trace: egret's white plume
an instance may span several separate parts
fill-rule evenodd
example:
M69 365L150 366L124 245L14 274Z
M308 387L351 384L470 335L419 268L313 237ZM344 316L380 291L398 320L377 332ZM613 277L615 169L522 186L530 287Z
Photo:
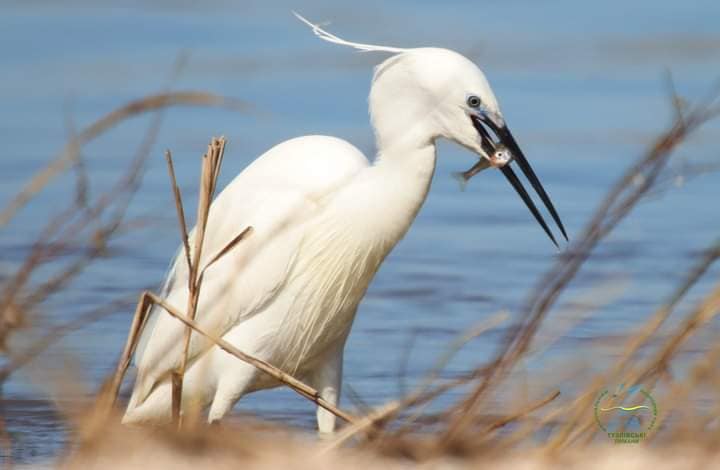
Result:
M325 41L340 45L348 46L361 51L377 51L395 53L407 52L410 49L386 46L367 44L351 42L343 39L325 30L318 25L311 22L296 12L292 12L296 17L311 28L316 36Z

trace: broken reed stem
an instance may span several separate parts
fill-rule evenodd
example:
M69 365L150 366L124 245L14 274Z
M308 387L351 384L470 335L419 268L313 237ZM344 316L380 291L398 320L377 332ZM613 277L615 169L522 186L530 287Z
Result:
M171 151L167 150L165 154L174 197L185 257L188 269L188 312L192 311L192 300L195 289L194 273L193 264L190 255L189 239L184 209L181 195L175 174ZM186 339L183 357L182 356L180 370L171 372L171 384L172 390L171 409L172 421L180 426L180 417L182 390L183 384L183 376L186 366L187 348L189 344L189 333L186 333Z
M252 232L252 227L247 227L236 236L212 257L202 270L199 269L203 243L210 207L215 190L225 146L225 141L223 137L212 139L207 152L203 157L203 166L198 211L198 222L194 238L194 257L190 257L190 243L182 200L174 169L171 151L166 151L165 156L171 181L188 271L188 316L193 321L196 315L200 289L205 271L212 265L228 253ZM103 412L102 416L106 416L116 401L123 378L126 373L146 322L148 312L157 297L145 291L140 297L122 356L110 381L103 385L98 402L98 409ZM172 398L171 409L174 424L181 425L182 393L184 374L187 367L189 348L192 328L188 325L184 338L183 353L179 368L171 373Z
M216 262L224 256L231 250L240 242L244 240L247 236L251 234L253 230L253 226L248 226L234 238L224 247L209 260L200 272L198 278L201 283L204 276L205 271L209 268Z
M187 228L185 214L180 190L176 178L171 151L166 149L165 156L171 181L174 199L176 207L177 216L179 223L186 261L189 270L192 264L190 257L190 253Z
M228 342L205 331L193 320L187 317L154 293L146 291L144 295L155 304L161 307L172 316L180 321L188 327L209 340L224 351L253 366L287 386L299 394L332 413L336 416L350 423L355 424L357 419L323 399L316 390L269 363L241 351Z
M188 266L188 291L187 314L191 320L195 320L202 280L199 269L210 207L213 198L225 146L225 141L224 137L212 139L208 147L207 153L203 155L196 228L194 235L194 247L193 256L189 257L189 243L179 190L174 191L175 199ZM185 332L183 350L179 368L172 373L172 412L173 422L180 426L182 421L180 416L183 382L188 360L188 356L192 330L188 327ZM172 164L169 163L173 188L177 188ZM171 156L168 151L166 158L171 162Z
M96 406L96 409L103 418L108 416L116 401L119 391L121 385L135 351L137 344L145 325L149 309L151 305L150 298L143 291L138 301L126 342L121 358L116 367L116 371L109 383L107 382L102 386Z

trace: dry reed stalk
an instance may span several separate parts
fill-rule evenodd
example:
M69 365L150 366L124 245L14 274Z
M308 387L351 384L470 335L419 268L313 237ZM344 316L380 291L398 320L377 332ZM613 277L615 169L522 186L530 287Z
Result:
M681 284L677 287L667 300L656 311L652 316L650 321L637 334L630 338L622 355L626 360L620 361L612 373L613 375L619 373L623 365L627 363L627 358L634 356L638 351L660 328L674 310L681 300L683 300L692 287L703 277L710 267L720 256L720 240L717 240L706 250L700 261L692 267Z
M145 325L147 320L147 315L152 304L145 292L143 292L138 300L124 349L116 368L115 372L101 387L97 395L94 415L96 416L95 420L99 422L105 422L110 414L116 402L123 379L127 371Z
M76 143L68 150L72 160L71 164L76 176L75 193L75 202L78 207L85 207L89 199L89 179L84 159L81 153L81 149L77 142L77 136L76 127L71 112L66 112L65 124L69 143Z
M17 211L67 167L72 165L76 171L75 196L70 207L58 213L45 225L20 268L3 282L3 294L0 300L0 346L12 331L26 324L28 314L49 297L66 287L96 259L104 253L108 242L121 226L130 200L139 186L143 168L159 130L163 115L162 110L169 106L183 104L218 106L226 104L223 99L209 94L193 92L179 92L151 96L133 102L112 112L76 135L70 115L66 121L69 134L68 142L60 155L39 171L5 208L0 215L0 227L6 225ZM89 179L80 153L82 145L110 129L124 119L152 110L158 110L150 125L130 167L114 186L91 202L89 198ZM41 337L19 352L7 351L8 361L0 371L0 385L14 372L28 363L65 335L103 317L125 302L119 299L99 309L83 313L76 318L52 328ZM26 294L25 289L35 271L52 260L67 246L84 246L81 253ZM87 235L87 242L81 239Z
M531 403L525 406L520 410L494 422L490 425L487 428L484 432L491 432L503 427L513 422L518 421L541 408L550 403L560 396L560 390L555 390L541 399Z
M146 291L144 295L153 303L161 307L172 316L202 336L206 338L226 352L268 374L279 382L284 384L299 394L344 420L353 424L357 421L355 417L324 400L316 390L271 364L241 351L228 342L205 331L194 321L170 305L163 299L151 292Z
M266 362L244 353L223 340L200 329L195 320L198 299L205 271L252 233L252 227L247 227L220 250L212 256L202 269L199 268L208 216L223 156L225 144L224 138L212 140L203 158L203 162L198 210L198 225L193 235L194 249L192 258L186 255L189 271L189 279L188 283L189 295L188 303L189 313L185 316L158 296L148 291L143 292L138 303L126 344L113 376L102 388L97 399L98 416L107 417L117 398L121 384L142 332L149 311L152 305L160 306L187 327L184 342L182 362L180 368L171 374L173 403L172 410L174 422L181 426L182 381L187 363L189 340L193 330L211 341L230 354L256 367L315 403L348 422L354 422L354 417L322 399L317 391L274 366ZM182 200L176 179L171 154L167 151L166 156L178 217L183 245L187 253L190 247L189 237L185 220Z
M189 300L188 311L192 312L192 304L190 300L193 294L195 283L193 279L194 275L193 265L190 255L189 239L185 214L180 191L176 178L171 152L167 150L165 155L172 187L183 247L183 251L185 255L185 259L188 269L188 278ZM180 424L180 414L182 395L183 379L179 372L172 372L171 377L172 398L171 396L172 416L173 422ZM187 356L185 347L183 354L181 368L183 375L185 371ZM186 347L189 345L189 335L188 333Z
M49 329L42 337L33 342L28 346L24 347L21 352L9 354L8 360L0 370L0 387L16 371L27 364L40 354L56 343L66 335L72 332L83 328L116 311L132 306L134 302L127 298L120 298L102 306L82 313L76 318L68 322Z
M372 433L374 428L378 423L386 420L402 409L402 403L395 401L385 404L365 415L357 418L354 423L342 430L334 436L330 442L321 448L320 453L325 453L339 448L352 438L362 432L368 433Z
M207 106L220 106L233 109L246 109L247 105L240 101L202 92L168 92L149 96L132 102L113 111L77 134L70 115L65 116L69 139L63 151L33 177L0 214L0 228L8 223L19 208L24 205L50 181L71 164L77 173L74 201L70 208L59 213L46 225L23 264L10 279L4 282L4 294L0 301L0 347L11 331L25 324L25 313L67 285L104 251L108 241L121 225L128 205L139 184L142 170L158 132L165 108L178 105ZM110 129L121 121L149 111L157 111L129 169L112 190L105 192L90 206L88 199L89 180L80 153L82 146ZM88 241L88 249L74 262L33 290L31 294L20 300L15 300L38 267L57 255L64 245L72 245L77 237L89 230L94 230ZM184 62L182 54L177 61L166 88L168 88L179 74ZM112 205L116 207L108 223L100 221Z
M608 305L615 301L625 292L628 282L625 278L621 281L614 280L599 283L576 298L568 300L569 305L575 302L576 306L563 309L555 314L552 327L548 332L539 331L527 353L529 355L539 356L556 344L577 326L589 319L603 307Z
M177 214L177 218L179 222L179 228L181 232L181 238L183 245L186 263L189 269L191 268L192 264L190 257L190 251L185 213L182 201L181 193L177 183L171 151L166 149L165 156L168 168L168 172L170 177Z
M382 423L387 423L401 412L412 407L425 405L441 394L451 389L467 383L476 376L468 376L442 384L433 389L430 388L437 380L441 371L460 349L471 340L478 337L484 333L501 325L508 317L504 311L499 313L473 327L467 332L456 339L449 347L445 354L439 358L424 379L422 384L417 387L414 392L401 400L390 402L372 411L358 419L357 423L347 427L326 446L323 451L337 448L359 433L364 433L377 438L378 426ZM404 422L405 428L421 413L418 411Z
M669 129L659 137L649 151L625 172L612 188L580 236L564 256L560 257L555 265L540 281L524 307L522 314L523 322L519 329L510 332L493 362L491 372L468 395L459 406L459 411L450 423L442 439L446 446L463 433L471 423L480 403L490 390L508 375L510 371L527 350L542 321L559 296L578 272L599 242L624 219L651 188L666 165L673 150L702 125L719 114L719 109L702 104L693 109L680 120L676 120Z
M670 359L684 342L702 326L708 323L714 317L720 314L720 284L717 284L713 289L688 316L675 334L670 337L664 346L658 352L654 358L650 360L650 364L637 380L641 381L654 372L666 370Z
M706 356L697 361L692 368L691 379L681 390L675 390L678 395L684 394L689 395L690 391L697 389L701 385L705 385L709 388L712 387L716 397L720 395L720 375L717 364L720 364L720 344L716 344ZM702 414L695 417L692 423L696 428L705 432L709 438L713 440L714 448L720 448L720 430L717 425L720 420L720 400L718 400L710 411L704 410ZM672 403L683 403L682 396ZM663 425L663 420L666 416L661 415L659 425Z
M202 282L199 269L209 213L215 190L224 153L225 145L224 137L212 139L208 147L207 153L203 155L201 177L197 213L197 221L194 236L194 249L192 258L186 252L186 262L188 262L188 291L187 314L191 320L195 320ZM178 369L172 373L172 411L173 421L181 426L181 406L184 375L186 370L192 329L188 327L185 332L184 341L180 365ZM185 220L183 207L174 173L171 154L167 153L168 162L178 216L185 249L189 248L188 232ZM218 256L222 256L231 249L225 249ZM246 228L241 234L249 233ZM231 241L232 246L238 244ZM243 238L235 237L238 241Z
M622 372L627 370L642 346L646 345L649 339L653 337L678 304L720 256L720 241L716 241L706 250L704 255L689 271L682 282L639 331L630 337L623 353L610 370L596 377L584 393L568 408L566 421L561 428L554 436L549 446L551 450L556 450L585 434L585 440L589 441L595 428L594 416L588 411L592 409L591 405L599 388L610 382L624 383L630 386L643 382L647 388L653 388L657 374L667 370L670 359L684 340L700 326L701 320L708 321L708 316L715 314L712 309L718 303L717 288L698 306L694 309L686 320L668 340L665 347L649 360L642 370L632 370L621 377Z
M607 283L585 293L576 301L583 306L577 310L581 314L581 318L573 318L572 321L567 321L561 328L545 338L542 345L533 347L532 353L536 354L548 348L573 326L589 316L591 310L609 302L619 294L617 286L610 287ZM424 424L435 424L448 420L451 412L442 412L430 417L422 415L422 410L430 401L430 395L414 405L419 405L419 409L403 420L402 427L394 434L397 436L414 430L410 427L414 421L419 420ZM543 399L523 407L523 411L510 414L496 421L490 428L495 429L518 420L550 403L560 396L560 391L553 391ZM448 361L456 349L462 346L466 341L487 329L495 328L507 319L507 314L489 319L487 324L478 324L477 333L473 330L451 347L447 357L443 358L435 368L439 371L444 363ZM397 403L394 408L382 408L386 411L382 414L376 413L375 423L389 419L407 409ZM449 389L466 384L478 376L468 376L455 382L449 387L442 387L443 393ZM418 392L430 386L433 379L437 378L437 373L433 373L428 379L424 385L418 387ZM601 302L592 303L591 299L596 297L599 293L603 294ZM435 391L431 396L438 396Z
M0 228L9 221L16 211L42 189L54 177L69 165L73 165L77 173L75 198L70 208L57 214L44 228L21 267L4 282L4 294L0 299L0 346L11 331L24 325L27 312L70 283L91 263L104 252L109 239L120 228L132 196L139 186L142 170L158 132L165 108L176 105L221 106L239 109L246 106L238 100L228 99L207 93L206 92L170 92L152 95L130 103L110 113L77 134L69 115L66 120L69 140L63 151L31 180L8 205L0 216ZM88 204L88 180L80 153L82 145L97 137L125 119L150 111L157 111L149 127L132 163L124 176L120 178L113 188L100 195L93 204ZM75 239L90 230L94 231L89 234L88 247L73 261L25 295L23 289L36 269L60 254L64 247L77 244ZM77 320L72 320L65 325L61 325L20 355L20 359L9 364L3 371L13 371L28 361L28 352L43 350L55 341L56 333L77 328ZM179 74L183 60L177 60L170 82ZM115 207L107 223L105 214ZM92 318L84 314L85 319ZM22 294L23 298L15 299Z
M403 428L408 429L421 414L429 403L433 394L425 395L425 393L439 377L441 372L458 352L468 343L488 331L494 330L506 322L509 317L508 312L498 312L498 313L481 322L473 326L466 332L452 342L445 353L439 358L412 395L409 397L414 406L419 408L412 414L403 420ZM463 380L455 383L457 387L468 382ZM419 398L425 396L424 400ZM388 414L385 419L390 417Z
M477 424L477 405L491 387L501 381L520 357L527 354L540 324L560 293L573 278L595 245L621 221L641 198L650 193L671 151L694 129L712 116L697 109L687 114L680 114L674 127L661 138L645 158L631 169L613 190L589 225L583 237L574 245L575 251L566 255L544 280L549 286L538 288L526 307L530 316L525 324L509 337L505 348L491 366L480 368L465 376L427 390L427 383L402 401L389 403L361 418L356 418L324 402L316 391L270 364L243 353L225 341L201 330L191 313L193 306L189 300L187 314L182 313L154 294L147 292L141 295L124 351L106 395L114 402L151 306L158 305L187 326L186 341L190 338L191 331L203 336L230 354L253 365L317 404L351 423L329 447L336 448L361 431L377 439L376 428L409 408L423 404L449 389L482 378L483 382L478 385L461 405L450 409L441 416L448 418L448 432L438 440L439 453L447 450L449 442L460 433ZM717 244L637 335L630 338L624 356L609 373L596 377L587 390L573 401L572 409L575 413L553 437L547 447L558 449L591 435L589 426L594 424L587 420L587 411L596 391L608 378L626 371L639 350L655 334L677 304L720 255ZM680 347L717 313L720 306L720 295L716 287L688 316L686 320L669 338L644 369L631 370L627 375L632 380L651 377L655 380L668 365ZM172 166L171 156L167 156L188 266L195 273L189 278L196 280L189 285L200 285L206 269L231 250L252 230L248 227L222 249L200 270L191 263L189 240L179 191ZM686 398L693 385L703 380L715 380L720 389L720 377L712 366L720 356L720 348L715 348L703 360L708 362L697 365L692 380L675 386L671 391L672 400L680 401ZM556 399L557 393L492 422L484 434L489 434L512 421L522 421L524 417ZM532 423L503 439L502 446L517 442L568 411L565 407L549 412L539 423ZM211 201L215 188L215 179L206 180L205 173L219 172L219 161L208 167L204 158L201 192L209 191ZM202 249L201 241L195 240L195 263L199 265ZM645 176L633 191L631 182L636 175ZM173 406L177 403L179 415L181 393L177 393ZM199 204L198 225L202 219L200 208L209 202ZM187 341L182 359L187 360ZM480 442L487 439L485 435L479 435ZM175 387L181 392L181 383Z
M14 306L16 310L30 310L67 285L103 252L108 242L121 225L128 205L138 186L141 172L157 132L160 121L159 116L149 128L130 168L122 175L111 189L99 195L91 205L78 206L77 200L66 210L62 212L48 222L33 246L29 255L15 273L5 282L3 295L0 299L0 310L6 317L9 306ZM76 259L39 285L34 287L33 291L23 296L23 290L37 268L61 253L64 247L79 243L76 239L89 230L93 231L88 241L79 242L87 246ZM101 220L113 205L118 209L107 221ZM6 328L0 328L0 339L4 339L10 330Z
M635 335L631 335L621 357L608 372L596 377L583 394L575 399L572 405L564 407L563 412L566 416L559 432L554 433L547 449L554 452L583 438L586 444L594 436L596 428L594 417L588 410L592 410L592 402L596 397L598 389L614 379L629 386L652 379L648 388L652 389L660 373L667 370L667 366L680 345L696 330L713 315L712 309L717 307L718 298L711 294L700 307L694 310L695 314L690 316L678 331L642 372L633 371L628 375L619 378L620 373L627 368L638 352L659 329L676 306L707 271L712 263L720 256L720 242L715 242L706 252L702 258L690 271L684 280L649 320ZM691 126L696 127L717 115L718 110L707 107L695 109L689 116L690 120L686 117L676 122L676 126ZM661 140L660 143L666 147L661 151L669 152L676 143ZM677 139L684 139L690 131L686 129ZM653 185L647 188L647 195Z
M250 108L244 101L233 98L224 97L210 93L195 91L180 91L150 95L131 102L109 113L81 131L77 133L74 140L67 144L63 151L58 155L46 166L35 174L18 193L0 212L0 227L4 226L12 219L16 212L58 175L76 160L74 150L93 140L122 121L141 114L169 107L181 106L218 107L246 111Z
M705 356L689 367L690 371L689 377L683 382L673 383L663 402L666 405L659 409L656 423L654 427L661 428L670 416L675 412L682 409L682 404L687 403L692 392L703 383L715 383L716 393L720 387L720 376L717 369L720 362L720 345L715 345ZM693 429L706 432L713 428L708 429L708 424L718 419L720 408L720 401L715 405L716 412L696 417L690 422L685 425L691 429L678 430L675 434L686 439L694 434Z
M365 432L370 437L376 440L381 439L381 425L388 424L394 418L398 416L404 411L419 406L423 406L451 390L467 384L476 379L485 372L478 369L462 376L435 385L426 389L420 387L401 400L388 403L372 411L356 424L349 427L340 434L337 439L342 441L335 445L336 447L361 432ZM392 434L396 437L414 430L409 424L402 423L404 425ZM413 414L409 419L415 419ZM334 446L331 441L329 447Z
M654 385L662 374L669 375L670 362L684 343L704 325L708 324L711 320L720 314L720 283L718 283L691 311L676 330L647 362L646 366L641 369L633 371L625 377L626 382L632 384L649 382ZM673 408L679 408L680 404L688 395L696 379L691 375L684 384L672 384L669 402L665 410L661 410L656 424L658 428ZM713 366L710 370L702 364L696 365L693 369L695 374L705 378L713 373L718 374L717 361L720 351L716 346L701 361L709 361ZM720 384L720 375L718 379Z
M676 122L639 163L632 167L609 194L606 201L589 225L581 241L576 244L580 249L559 261L559 265L571 264L569 271L560 269L560 274L555 280L550 276L545 277L553 282L550 296L543 298L541 307L546 311L554 301L552 290L562 291L589 255L590 250L620 222L642 198L648 195L669 157L670 152L703 123L716 116L720 109L697 107L687 116L683 116L682 122ZM634 355L642 344L655 332L669 312L702 275L718 255L719 250L711 249L701 263L693 271L687 280L657 314L649 329L639 336L631 337L628 344L628 356ZM352 437L358 429L374 428L413 405L416 400L424 402L428 397L418 393L401 402L391 402L359 420L357 425L346 428L327 448L336 448ZM514 356L505 366L511 366L521 355L525 354L543 315L540 316L512 334L519 343L515 346ZM549 424L569 409L563 406L548 414L538 423L529 423L522 429L502 438L507 442L515 442ZM488 377L498 373L498 362L475 373L439 387L429 395L437 396L445 390L469 382L468 378ZM701 321L688 320L688 326L669 342L664 355L666 361L673 355L679 345L690 336L691 330L699 328ZM518 413L503 418L491 425L491 430L527 415L526 411L533 411L551 402L559 396L556 392L548 397ZM587 393L575 400L575 409L584 408L594 399L597 387L605 384L592 382ZM447 446L447 433L440 441L440 453ZM458 407L453 410L457 415L469 411L464 407ZM467 414L458 418L475 421L475 417ZM583 433L577 432L567 438L575 440ZM702 319L709 322L709 314L703 314ZM535 298L538 299L543 290L539 288ZM720 377L716 377L716 381L720 385ZM448 428L452 432L453 421ZM639 174L644 177L636 179Z

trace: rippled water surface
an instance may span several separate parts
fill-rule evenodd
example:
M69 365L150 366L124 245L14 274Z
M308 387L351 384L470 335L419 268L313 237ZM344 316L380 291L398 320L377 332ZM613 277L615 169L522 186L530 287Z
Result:
M57 324L120 296L158 285L179 242L162 150L173 148L180 183L189 198L197 186L198 159L211 135L224 134L229 140L221 182L225 183L272 144L300 134L329 134L345 138L372 156L375 142L367 120L366 98L373 65L383 58L320 42L290 15L291 4L268 6L263 2L127 2L114 7L78 0L65 3L6 1L0 7L0 200L4 204L30 176L62 148L71 126L79 129L128 100L166 88L179 55L186 54L186 64L172 86L176 89L201 89L246 100L255 106L250 114L204 109L174 109L166 114L150 165L128 216L152 219L142 230L127 232L111 244L111 256L93 265L77 282L47 305L46 322ZM720 4L714 1L572 2L516 2L365 2L345 7L327 1L296 8L315 21L332 20L331 30L350 39L401 46L436 45L460 50L485 70L512 129L554 200L571 235L578 233L609 186L672 117L663 74L671 69L679 92L692 98L701 97L720 70ZM398 396L400 374L412 385L459 334L499 310L515 311L557 253L499 173L483 172L461 193L451 173L469 167L474 159L464 149L442 142L432 191L413 228L384 264L362 304L346 350L345 385L366 402L374 405ZM556 315L572 317L577 300L591 298L601 306L569 330L541 358L526 365L531 370L557 370L574 359L600 365L616 354L611 341L605 356L582 356L593 338L617 338L644 321L708 243L718 235L718 175L709 173L647 201L601 246L561 302ZM112 368L127 334L130 311L124 309L68 336L43 357L42 364L12 376L4 387L4 414L13 438L15 459L24 461L57 453L66 438L61 421L46 401L75 389L92 390ZM18 266L45 221L73 198L72 177L55 182L0 233L0 263L5 273ZM84 149L93 192L105 188L128 165L150 121L144 118L128 121ZM315 411L292 393L280 390L252 395L237 405L240 411L310 427ZM679 151L671 166L677 172L685 161L700 162L717 158L718 125L710 125ZM466 370L491 355L503 330L496 330L467 345L448 366L448 373ZM706 283L689 297L697 300Z

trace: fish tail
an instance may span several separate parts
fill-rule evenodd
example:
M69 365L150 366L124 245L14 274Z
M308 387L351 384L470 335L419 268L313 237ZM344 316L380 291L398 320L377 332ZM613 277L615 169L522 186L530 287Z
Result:
M464 191L466 189L468 180L470 180L465 176L464 172L454 172L453 174L452 172L452 177L458 181L460 188L461 191Z

